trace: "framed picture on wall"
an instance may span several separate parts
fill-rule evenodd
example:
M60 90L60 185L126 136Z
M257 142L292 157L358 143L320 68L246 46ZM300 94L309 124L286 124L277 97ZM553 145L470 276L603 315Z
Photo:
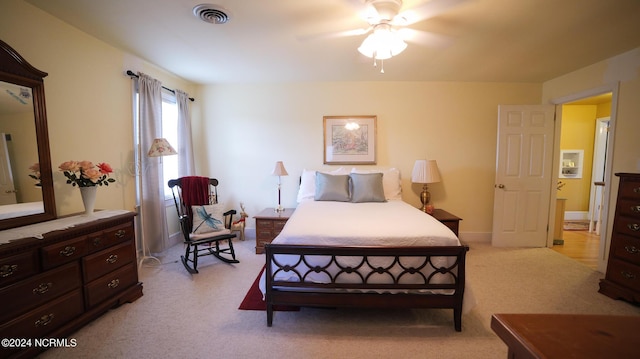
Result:
M376 116L323 116L324 138L324 164L376 164Z

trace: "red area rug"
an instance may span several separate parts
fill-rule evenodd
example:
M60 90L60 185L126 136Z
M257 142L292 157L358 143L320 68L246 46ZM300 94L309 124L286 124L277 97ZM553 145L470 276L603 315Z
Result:
M262 294L259 288L259 282L265 267L263 267L247 293L244 298L239 307L240 310L257 310L266 311L266 302L262 299ZM299 311L299 307L295 306L280 306L276 305L273 310L280 311Z

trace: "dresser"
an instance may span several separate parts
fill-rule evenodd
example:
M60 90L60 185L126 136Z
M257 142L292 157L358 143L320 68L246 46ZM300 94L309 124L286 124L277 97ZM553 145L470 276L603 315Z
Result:
M142 296L142 284L138 280L134 226L135 213L124 211L100 211L91 217L71 216L35 225L48 229L60 227L32 238L20 237L26 232L20 228L0 232L4 238L0 245L0 338L35 339L51 338L58 339L71 338L74 332L111 308L134 301ZM0 347L0 358L15 357L32 357L46 348L34 340L25 340ZM7 235L17 234L16 240L6 240Z
M620 180L617 198L615 215L611 239L609 257L605 278L600 283L600 288L599 292L616 299L622 299L636 304L640 304L640 174L624 173L616 173Z
M264 253L264 247L265 243L270 243L280 232L294 211L295 209L287 208L280 212L276 212L274 208L266 208L254 217L256 221L256 254Z

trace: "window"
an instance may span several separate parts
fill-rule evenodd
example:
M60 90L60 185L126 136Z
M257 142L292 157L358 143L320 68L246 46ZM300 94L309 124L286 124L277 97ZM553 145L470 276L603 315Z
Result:
M162 137L168 140L168 141L177 151L178 137L178 110L175 96L176 95L168 91L163 91L162 116ZM165 194L165 199L172 198L172 194L170 189L167 185L167 182L171 179L178 178L178 156L174 155L170 156L161 157L163 168L163 186Z

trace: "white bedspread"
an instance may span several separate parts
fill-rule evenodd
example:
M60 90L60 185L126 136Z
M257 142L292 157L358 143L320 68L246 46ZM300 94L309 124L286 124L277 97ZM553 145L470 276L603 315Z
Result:
M278 244L352 246L437 246L460 245L459 240L450 229L434 218L399 200L387 201L389 202L365 203L337 202L327 201L307 201L300 203L280 234L272 242Z
M388 202L366 203L336 202L330 201L309 201L301 202L280 233L271 243L301 245L352 246L451 246L460 245L460 241L450 229L434 218L400 200L393 200ZM467 282L462 312L467 312L476 304ZM258 285L264 297L266 290L266 282L264 272ZM285 258L278 255L279 261L284 263L295 260L295 258Z

